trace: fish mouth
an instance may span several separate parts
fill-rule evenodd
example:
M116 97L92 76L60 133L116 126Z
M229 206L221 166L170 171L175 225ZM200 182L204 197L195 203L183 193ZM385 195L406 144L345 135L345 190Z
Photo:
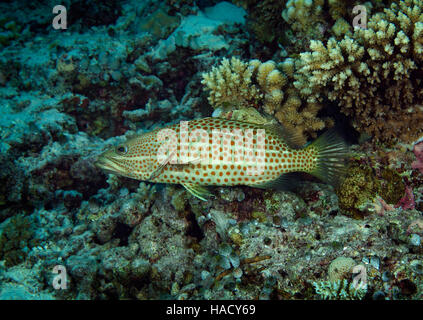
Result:
M119 162L112 158L101 155L94 163L95 166L109 173L120 174L122 175L126 173L125 172L124 168L119 164Z

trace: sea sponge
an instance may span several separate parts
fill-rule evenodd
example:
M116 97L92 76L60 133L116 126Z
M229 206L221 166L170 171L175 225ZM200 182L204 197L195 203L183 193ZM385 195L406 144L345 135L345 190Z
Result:
M421 71L423 67L423 2L419 0L403 0L392 4L385 12L373 15L369 21L367 29L356 29L351 37L347 35L339 42L333 37L325 44L320 41L311 41L310 46L311 52L305 52L300 55L299 67L294 85L309 102L322 102L325 96L337 103L345 114L351 116L354 127L359 131L369 134L379 141L392 142L399 140L407 142L414 140L423 133L423 84L423 75Z

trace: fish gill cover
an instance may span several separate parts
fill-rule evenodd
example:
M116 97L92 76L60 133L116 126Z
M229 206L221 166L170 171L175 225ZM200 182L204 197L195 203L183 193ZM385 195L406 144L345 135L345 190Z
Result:
M423 141L423 0L282 0L190 0L60 1L41 1L7 1L0 4L0 299L397 299L423 299ZM169 152L162 163L151 162L152 151L162 146L155 135L163 128L174 128L178 138L186 120L197 129L253 129L250 151L264 154L263 171L254 178L244 176L255 157L242 158L240 163L200 164L196 158L171 164L174 154ZM223 145L217 149L217 160L227 151ZM241 147L250 136L241 130ZM212 131L207 131L203 141L213 140ZM260 141L259 129L269 134Z

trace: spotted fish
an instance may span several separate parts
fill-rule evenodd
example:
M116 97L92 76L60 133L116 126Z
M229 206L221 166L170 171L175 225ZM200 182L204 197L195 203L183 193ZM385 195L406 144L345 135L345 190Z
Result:
M228 186L243 185L266 189L287 187L292 181L292 173L305 172L315 176L328 183L336 184L344 169L347 147L341 138L333 131L328 131L306 147L299 147L294 136L278 125L264 125L217 118L205 118L172 125L137 136L118 146L111 148L99 156L96 165L106 171L135 179L159 183L181 184L195 196L203 200L211 193L206 186Z

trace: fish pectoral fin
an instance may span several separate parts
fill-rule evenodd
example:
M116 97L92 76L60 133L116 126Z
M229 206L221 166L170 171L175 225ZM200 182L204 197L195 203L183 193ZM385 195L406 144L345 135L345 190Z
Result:
M167 164L168 163L163 163L165 164L161 164L156 170L154 170L148 178L147 180L152 180L158 176L163 169Z
M174 151L166 158L164 162L160 164L158 168L152 172L150 176L147 180L151 180L157 177L163 169L170 161L172 157L175 153L175 151Z
M189 164L193 164L195 165L200 163L202 159L199 157L200 158L195 158L190 160L188 163Z
M181 184L186 188L186 190L196 197L204 201L207 201L206 197L211 197L209 196L213 195L208 189L207 187L199 185L188 183L183 183L185 184Z
M266 182L259 184L250 185L250 186L263 189L289 190L293 190L298 184L301 179L300 174L296 172L290 172L292 173L287 173L283 174L274 180Z

